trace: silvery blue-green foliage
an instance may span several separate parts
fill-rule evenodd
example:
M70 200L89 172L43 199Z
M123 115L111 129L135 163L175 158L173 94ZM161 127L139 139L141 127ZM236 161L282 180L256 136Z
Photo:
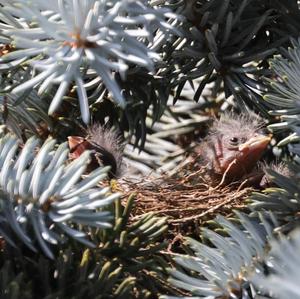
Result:
M274 57L270 62L271 69L273 73L273 78L266 80L270 86L270 92L264 96L264 99L273 105L273 110L269 113L280 118L281 122L269 126L269 129L275 132L284 130L288 130L292 133L281 141L278 145L284 145L290 142L289 147L290 151L300 156L300 147L299 143L290 143L292 142L296 142L300 140L300 102L299 97L300 87L299 83L300 75L300 39L296 40L291 40L293 47L286 49L282 49L282 54Z
M189 292L197 298L252 298L253 290L249 278L255 271L263 271L263 265L259 263L262 262L265 256L265 250L268 243L268 239L272 239L272 230L275 224L262 216L259 222L258 219L252 219L244 214L236 212L242 226L237 226L222 216L216 217L216 222L224 228L228 236L223 236L211 230L207 229L203 229L203 237L207 238L214 247L206 245L190 238L186 238L187 245L194 253L194 255L175 255L174 260L177 266L170 271L171 276L170 281L176 287L181 288ZM162 298L168 299L181 297L175 297L163 296Z
M294 163L289 165L289 172L286 176L286 174L279 173L271 169L267 169L268 175L272 182L272 186L266 189L261 192L254 192L250 197L251 201L250 206L251 210L263 212L264 211L271 211L275 215L277 220L283 223L290 223L294 220L296 220L299 218L298 214L300 211L300 189L299 185L300 179L300 168L298 164Z
M136 1L130 0L107 0L103 1L89 0L55 0L50 2L39 0L17 0L11 1L1 0L2 7L0 13L3 21L0 25L2 40L3 44L13 44L15 49L2 57L2 68L6 69L31 58L29 62L32 69L32 78L14 87L12 93L18 93L38 85L38 93L42 94L54 85L59 85L49 108L50 114L57 110L64 95L66 95L73 82L75 83L81 111L82 118L87 124L90 119L87 91L90 87L103 82L112 95L115 102L123 108L126 104L123 95L114 77L116 72L124 78L129 65L137 65L153 71L155 62L160 60L160 56L150 49L155 33L159 30L165 33L173 28L166 21L166 17L174 17L169 10L152 8L145 0Z
M241 1L229 0L222 1L214 0L168 0L170 7L177 7L178 13L184 15L187 20L181 24L180 29L184 34L173 42L172 55L168 59L168 65L163 72L170 78L171 84L176 90L176 99L180 96L183 87L187 81L192 81L197 78L202 82L195 86L194 100L198 100L208 83L214 82L213 90L217 93L224 90L226 98L233 95L233 100L241 109L245 109L245 104L256 109L267 116L270 105L261 99L262 92L266 92L267 88L261 77L268 74L268 66L267 61L270 55L277 52L276 48L288 42L289 36L295 36L299 31L300 25L299 21L300 11L296 0L288 1L275 1L245 0ZM286 23L290 25L287 29Z
M12 94L0 95L0 105L1 107L0 122L5 125L21 139L33 133L36 135L42 135L44 131L52 130L53 124L51 118L47 114L47 104L39 97L38 97L36 92L37 91L33 90L28 92L25 96L17 96Z
M265 262L267 267L265 274L261 272L254 276L251 280L258 288L263 289L268 297L265 298L296 299L300 299L300 287L299 283L300 271L300 257L299 253L300 243L300 233L299 228L291 233L289 237L282 237L281 242L272 242L270 252Z
M55 148L56 142L51 138L46 141L38 151L39 142L35 137L30 138L20 151L20 143L15 136L9 134L0 139L0 176L1 206L0 219L1 223L0 234L12 245L16 244L13 239L15 235L32 250L37 251L37 243L47 256L53 258L53 254L49 245L56 245L65 241L66 236L70 237L89 246L94 246L86 237L83 227L110 228L112 217L111 212L102 210L113 202L120 196L116 193L111 195L108 187L103 188L97 187L98 182L106 177L108 169L107 167L97 169L84 178L82 177L89 161L89 151L84 152L79 158L68 164L67 160L69 151L66 142Z
M111 229L98 231L92 234L93 240L98 247L86 249L73 242L69 242L61 247L54 260L50 260L41 253L32 253L22 249L16 250L9 246L5 246L1 252L0 259L0 299L17 299L21 298L28 299L36 298L43 299L80 299L84 298L103 299L116 299L135 298L148 299L152 298L164 288L163 271L162 264L167 263L158 258L159 251L168 245L163 242L157 242L167 229L166 218L159 218L152 214L145 215L138 220L131 223L127 220L132 210L132 205L135 197L130 196L125 206L121 205L120 201L115 202L114 208L115 212ZM148 271L156 275L147 275ZM160 282L156 279L161 276Z

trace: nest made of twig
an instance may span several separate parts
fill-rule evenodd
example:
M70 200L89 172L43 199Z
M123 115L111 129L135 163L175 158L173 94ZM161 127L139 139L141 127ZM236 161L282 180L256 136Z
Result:
M187 233L188 231L193 230L203 222L214 219L217 214L222 214L226 216L231 215L234 209L239 209L245 206L244 202L248 195L253 192L254 188L247 186L247 181L234 182L226 185L222 179L218 182L207 178L206 174L207 170L204 167L199 170L188 175L179 174L171 177L166 175L158 178L145 177L135 181L123 179L121 183L122 189L126 192L123 200L125 203L129 194L135 193L136 197L135 204L132 211L131 220L135 221L147 213L151 212L159 216L167 216L170 228L174 232Z

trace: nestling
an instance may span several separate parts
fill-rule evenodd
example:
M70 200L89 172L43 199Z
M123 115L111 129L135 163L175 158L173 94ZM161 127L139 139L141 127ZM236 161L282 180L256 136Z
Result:
M225 114L218 120L216 120L208 136L202 144L195 148L196 158L196 163L207 166L209 172L217 176L226 176L226 181L231 180L238 180L244 176L251 173L266 149L272 137L264 135L260 131L262 125L257 117L249 114L243 115Z
M110 166L111 169L109 174L110 178L115 177L119 175L122 167L122 163L123 145L117 133L114 129L105 128L99 124L94 124L86 130L86 137L76 136L69 136L68 140L70 151L70 158L74 159L78 157L86 150L91 150L91 161L88 166L88 171L91 171L96 168L100 166Z

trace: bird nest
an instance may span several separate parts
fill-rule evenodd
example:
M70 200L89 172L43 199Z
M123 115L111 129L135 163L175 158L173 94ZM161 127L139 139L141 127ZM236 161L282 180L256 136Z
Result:
M245 199L254 189L246 185L248 181L236 182L225 185L224 180L218 182L205 179L205 169L201 168L200 170L184 177L180 175L174 176L163 176L159 178L143 178L136 182L123 180L121 184L125 195L123 199L125 204L129 194L135 193L136 197L135 204L132 211L131 218L132 221L138 220L142 216L150 212L160 216L167 216L171 231L178 233L187 233L189 230L195 232L195 226L199 227L202 223L212 219L218 214L222 214L229 217L232 213L233 209L239 209L245 206Z

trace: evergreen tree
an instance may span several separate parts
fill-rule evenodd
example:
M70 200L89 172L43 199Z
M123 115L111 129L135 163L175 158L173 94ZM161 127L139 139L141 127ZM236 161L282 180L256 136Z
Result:
M298 1L240 0L137 0L30 0L0 0L0 86L1 90L0 163L0 287L1 298L210 298L300 298L299 283L299 233L300 191L299 187L300 125L299 85L300 77L300 6ZM224 186L218 185L206 190L193 176L200 176L191 169L182 167L182 162L198 143L204 139L213 117L217 118L229 111L242 114L249 113L258 115L267 125L272 141L266 157L266 185L259 189L231 184ZM112 178L121 164L121 151L124 147L122 178ZM198 207L203 198L215 199L205 205ZM181 200L183 195L191 201Z

